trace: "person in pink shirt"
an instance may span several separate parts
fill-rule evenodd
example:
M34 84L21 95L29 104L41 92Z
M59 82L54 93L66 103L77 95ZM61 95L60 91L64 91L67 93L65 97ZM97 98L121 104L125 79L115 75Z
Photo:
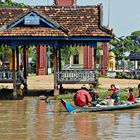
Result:
M87 106L91 105L91 102L92 100L91 96L88 91L89 87L88 85L83 85L80 90L78 90L74 96L74 104L77 106L84 107L82 106Z

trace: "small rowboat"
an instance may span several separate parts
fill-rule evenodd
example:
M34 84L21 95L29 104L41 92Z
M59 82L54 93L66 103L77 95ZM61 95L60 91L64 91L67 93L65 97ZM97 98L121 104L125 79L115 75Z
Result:
M120 105L115 105L111 106L105 105L99 105L95 107L85 107L73 106L65 100L63 99L61 99L61 102L68 112L72 113L75 112L92 112L105 111L120 110L131 109L140 108L140 103L132 103L134 104L128 103Z

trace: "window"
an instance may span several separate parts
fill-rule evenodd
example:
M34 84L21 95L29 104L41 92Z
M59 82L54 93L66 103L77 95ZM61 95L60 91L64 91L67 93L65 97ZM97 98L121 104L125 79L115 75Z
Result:
M73 64L79 64L79 54L77 54L73 56Z

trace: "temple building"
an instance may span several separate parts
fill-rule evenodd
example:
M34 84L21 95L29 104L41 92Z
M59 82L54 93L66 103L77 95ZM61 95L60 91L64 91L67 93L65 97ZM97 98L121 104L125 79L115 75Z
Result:
M46 74L46 51L49 45L53 51L53 61L54 83L54 91L58 90L58 85L66 83L94 83L96 80L96 58L97 42L103 42L103 55L102 68L106 73L108 64L107 59L107 43L113 38L113 34L111 30L103 26L102 22L103 14L103 8L102 4L91 6L77 6L76 1L69 1L67 6L63 6L67 4L61 2L63 1L59 0L54 2L55 4L60 5L65 4L62 6L37 6L31 7L27 6L19 7L12 7L4 6L0 7L0 44L4 44L10 47L12 54L12 71L7 71L7 75L8 76L4 77L5 71L0 71L0 82L13 82L13 95L16 96L17 85L18 79L17 72L19 69L19 51L22 50L23 57L24 71L24 77L28 82L27 75L27 59L28 55L27 51L31 43L36 47L36 70L37 74ZM67 46L72 46L77 47L77 53L71 58L73 63L78 63L78 61L83 64L82 69L72 70L65 70L61 69L61 50ZM80 51L84 54L78 56Z

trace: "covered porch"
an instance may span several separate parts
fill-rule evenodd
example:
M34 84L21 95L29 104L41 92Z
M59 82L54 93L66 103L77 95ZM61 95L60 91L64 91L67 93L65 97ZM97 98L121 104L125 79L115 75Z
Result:
M1 7L1 13L6 16L6 20L1 16L0 41L0 45L4 44L8 46L11 50L12 54L12 70L4 70L0 71L0 83L8 83L12 82L13 86L13 98L17 99L17 88L19 81L18 73L19 69L19 49L22 49L23 55L24 74L24 78L28 85L27 68L27 61L28 49L30 46L30 44L34 44L39 53L39 58L36 59L40 71L44 70L45 68L46 59L44 59L46 56L46 52L48 45L52 48L53 58L54 85L54 94L56 94L58 90L58 86L59 84L61 89L62 84L85 83L91 83L95 84L97 80L96 67L96 52L97 42L109 42L113 36L112 31L102 26L102 5L98 5L94 6L83 6L69 7L53 6L45 7L47 6L37 7L16 7L18 8L10 7ZM72 69L68 70L62 69L61 64L61 50L67 46L74 46L89 47L94 52L93 59L94 65L90 70L89 67L82 69ZM86 65L88 65L86 58L88 58L88 53L85 52L86 57L85 57ZM105 46L104 51L105 53L107 50L107 46ZM88 17L86 13L90 13ZM42 48L44 49L37 49Z

